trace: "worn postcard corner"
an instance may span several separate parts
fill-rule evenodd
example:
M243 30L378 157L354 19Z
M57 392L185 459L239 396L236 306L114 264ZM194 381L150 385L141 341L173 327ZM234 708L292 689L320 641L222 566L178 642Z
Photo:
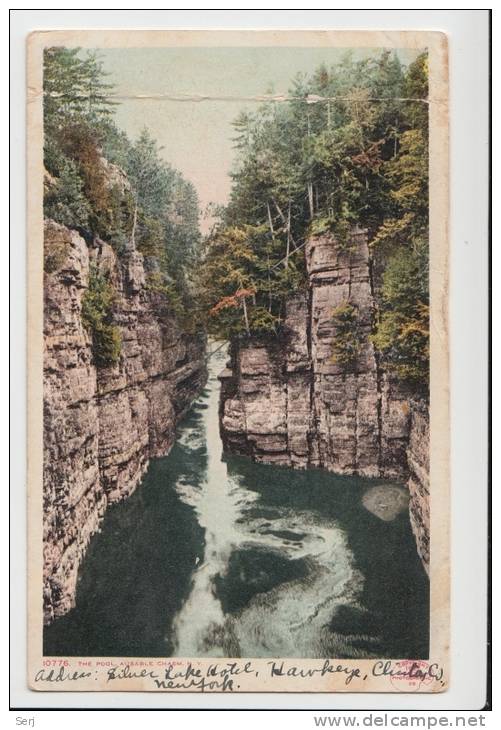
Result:
M448 153L448 36L437 32L315 31L67 31L37 31L28 37L29 511L29 688L39 691L258 692L444 692L449 679Z

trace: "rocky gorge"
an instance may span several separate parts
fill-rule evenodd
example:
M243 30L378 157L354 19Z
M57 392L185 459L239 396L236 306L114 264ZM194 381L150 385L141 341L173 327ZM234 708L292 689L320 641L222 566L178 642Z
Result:
M158 658L248 658L430 659L429 368L430 362L428 52L392 53L390 48L338 55L327 49L291 55L289 85L274 48L269 81L281 93L241 107L242 72L268 49L224 49L224 64L212 64L215 49L173 49L78 48L61 45L43 49L43 143L43 361L35 373L37 427L41 421L38 380L43 375L43 435L36 430L30 465L36 468L43 448L43 478L30 493L30 515L35 514L35 557L43 560L43 588L35 581L44 619L42 657ZM155 92L189 79L202 59L217 102L232 100L216 125L204 105L175 104ZM30 274L42 275L36 237L30 240ZM39 344L42 297L30 333ZM264 92L258 77L251 98ZM32 208L42 228L42 209ZM132 102L122 89L135 88Z
M232 343L229 362L221 375L220 425L225 450L249 456L258 462L298 468L319 467L339 474L386 478L407 482L409 493L409 512L418 552L425 569L429 570L429 470L428 455L429 433L428 406L426 400L385 370L371 341L372 324L375 313L375 282L365 230L354 228L347 245L341 246L330 234L312 237L306 244L307 285L302 290L289 297L281 336L273 339L243 338ZM333 310L347 303L356 312L357 356L348 367L332 356L338 329L333 319Z
M79 569L92 536L98 532L108 506L130 496L140 483L152 458L166 455L174 444L177 426L203 388L207 377L205 339L183 331L164 293L152 284L151 263L132 246L119 256L111 245L96 237L89 239L64 225L45 220L44 347L44 622L48 624L74 607ZM314 237L306 244L307 286L288 297L281 337L272 339L244 338L231 344L229 360L220 375L221 389L219 408L220 431L225 452L247 455L257 462L299 469L315 467L339 474L388 479L408 483L410 521L420 559L427 571L429 566L428 403L382 368L370 336L375 309L373 276L365 231L355 228L348 247L340 247L331 235ZM121 351L118 363L105 367L96 365L91 337L83 317L83 303L94 271L104 273L114 289L113 320L120 333ZM356 308L359 344L355 361L348 368L332 357L337 330L331 312L346 301Z
M206 378L205 340L182 331L164 293L152 286L145 257L132 247L118 256L112 246L98 238L86 239L78 232L46 219L44 241L46 262L44 280L44 471L43 504L44 584L43 599L45 624L74 607L78 570L92 535L97 532L108 505L129 496L140 482L151 458L166 454L174 443L176 426L204 385ZM121 342L121 352L117 363L106 367L97 366L92 349L92 338L83 322L82 307L92 270L104 274L114 289L113 320Z

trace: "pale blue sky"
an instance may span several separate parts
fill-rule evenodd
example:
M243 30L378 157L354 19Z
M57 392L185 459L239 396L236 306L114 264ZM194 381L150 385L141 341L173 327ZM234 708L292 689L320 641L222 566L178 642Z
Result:
M164 99L125 99L116 109L116 122L133 139L146 125L162 147L163 156L193 182L197 190L202 208L209 202L223 203L227 201L231 183L229 175L234 159L232 122L241 110L255 108L260 102L246 101L239 98L265 94L271 90L275 93L286 93L294 76L299 72L310 74L323 62L329 66L337 63L348 49L338 48L303 48L271 47L153 48L98 49L106 70L110 74L108 80L115 85L117 94L127 96L155 94L203 94L209 96L236 97L230 100L176 101ZM410 63L419 52L407 49L396 51L404 64ZM356 58L377 54L377 49L359 49L353 52Z

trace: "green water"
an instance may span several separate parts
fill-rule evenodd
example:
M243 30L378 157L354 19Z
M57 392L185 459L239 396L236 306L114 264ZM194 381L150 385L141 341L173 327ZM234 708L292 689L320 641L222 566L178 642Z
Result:
M379 480L336 476L320 470L299 471L253 463L241 457L223 457L218 430L219 373L226 357L222 351L212 359L208 386L180 427L178 440L168 456L153 461L141 485L129 499L108 509L100 533L94 536L80 570L75 609L44 630L45 655L104 656L363 657L428 658L429 582L417 556L402 489ZM385 496L398 507L374 514L367 506L376 486L379 501ZM396 502L391 495L400 492Z

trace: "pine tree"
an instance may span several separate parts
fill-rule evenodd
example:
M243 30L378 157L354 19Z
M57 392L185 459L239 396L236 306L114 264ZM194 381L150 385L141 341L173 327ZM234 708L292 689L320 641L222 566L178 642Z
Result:
M354 223L368 230L379 311L373 339L388 369L426 388L428 277L426 257L428 233L427 54L422 54L406 70L393 52L385 51L357 62L349 52L336 67L320 66L310 79L302 74L292 81L289 103L266 103L253 112L240 113L235 122L235 142L238 153L229 204L222 215L204 261L207 305L212 312L207 324L215 326L221 336L239 335L249 326L251 332L278 331L283 318L284 302L291 291L302 285L305 272L303 247L308 237L332 232L340 247L349 243L349 232ZM254 294L247 304L245 323L235 298L240 284L228 277L231 271L250 278ZM228 243L239 231L239 243L254 254L254 258L241 257L238 265L229 261L232 248ZM355 346L350 340L348 312L342 311L340 327L346 352ZM412 275L402 277L406 284L398 298L393 295L392 282L406 266ZM218 254L225 263L222 269L214 264Z

